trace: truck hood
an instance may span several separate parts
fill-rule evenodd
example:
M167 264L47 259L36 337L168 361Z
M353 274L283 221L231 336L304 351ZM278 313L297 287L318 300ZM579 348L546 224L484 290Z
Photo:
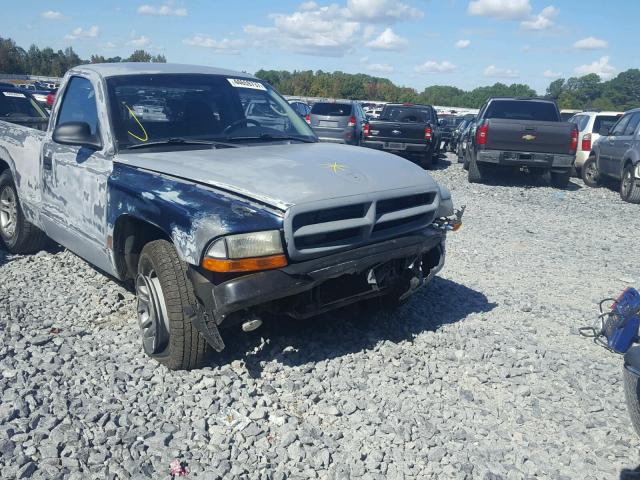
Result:
M409 161L394 155L365 148L324 143L307 144L303 143L253 146L207 150L131 153L119 154L114 161L127 165L189 180L239 194L284 210L291 206L322 200L390 190L420 187L430 190L438 189L437 184L423 169Z

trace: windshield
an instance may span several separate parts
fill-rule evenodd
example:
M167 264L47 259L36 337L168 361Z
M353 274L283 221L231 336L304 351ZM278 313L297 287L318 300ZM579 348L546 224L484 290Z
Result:
M272 141L281 138L315 141L316 136L308 125L272 87L259 81L206 74L159 74L155 75L132 75L111 77L106 80L110 103L113 132L119 149L171 140L178 138L186 140L254 141ZM170 145L182 145L173 140Z
M554 122L559 121L559 117L557 109L554 103L548 102L524 100L494 100L489 105L484 115L485 118L523 120L546 121Z

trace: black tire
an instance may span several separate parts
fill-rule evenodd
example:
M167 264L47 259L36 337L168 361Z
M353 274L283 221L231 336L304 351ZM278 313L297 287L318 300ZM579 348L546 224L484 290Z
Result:
M623 376L624 378L624 388L627 407L632 423L637 434L640 435L640 380L638 376L633 374L625 365Z
M193 325L190 318L185 312L196 310L197 304L193 286L187 276L186 264L180 260L173 245L165 240L157 240L146 244L140 255L136 285L136 291L138 299L138 321L144 350L146 354L172 370L187 370L201 367L206 359L208 348L206 341ZM148 319L154 314L155 318Z
M570 180L571 172L569 169L565 171L558 172L550 171L550 182L553 187L563 189L567 188Z
M581 169L581 177L584 183L588 186L593 188L597 188L600 186L601 180L600 174L598 169L597 164L595 157L591 157L586 160Z
M468 179L469 183L482 183L486 178L486 167L478 163L473 155L470 155L470 159L468 163Z
M420 166L424 169L430 169L433 167L434 163L434 155L433 151L430 150L424 154L423 155L420 160Z
M13 179L9 170L5 170L0 176L0 239L10 252L16 254L26 254L38 252L46 246L47 238L43 232L25 219Z
M635 177L634 171L636 167L630 163L624 168L620 185L620 198L626 202L634 204L640 204L640 189L637 185L638 181Z

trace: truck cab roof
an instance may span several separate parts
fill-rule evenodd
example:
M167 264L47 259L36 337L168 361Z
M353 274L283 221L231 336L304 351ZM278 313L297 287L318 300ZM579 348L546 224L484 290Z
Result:
M196 74L225 75L239 78L256 79L257 77L248 73L212 67L183 64L163 63L146 63L124 62L118 63L84 64L73 68L68 72L72 75L90 71L104 78L116 76L148 74Z

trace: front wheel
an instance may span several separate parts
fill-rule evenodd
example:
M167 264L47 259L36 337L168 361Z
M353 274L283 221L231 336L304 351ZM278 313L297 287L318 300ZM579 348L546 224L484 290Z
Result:
M0 175L0 238L10 252L16 254L23 254L34 253L40 250L45 246L47 238L43 232L25 219L18 196L17 190L9 169Z
M600 174L595 157L590 157L583 165L581 169L581 175L582 179L587 186L591 187L596 188L600 186Z
M620 188L620 195L621 199L628 203L639 204L640 202L640 188L638 187L634 172L636 167L632 165L627 165L623 172Z
M187 312L196 309L197 303L193 287L187 276L186 265L180 260L173 245L165 240L156 240L145 245L140 256L136 281L138 323L144 351L147 355L173 370L193 369L203 365L207 351L206 341L193 325Z

